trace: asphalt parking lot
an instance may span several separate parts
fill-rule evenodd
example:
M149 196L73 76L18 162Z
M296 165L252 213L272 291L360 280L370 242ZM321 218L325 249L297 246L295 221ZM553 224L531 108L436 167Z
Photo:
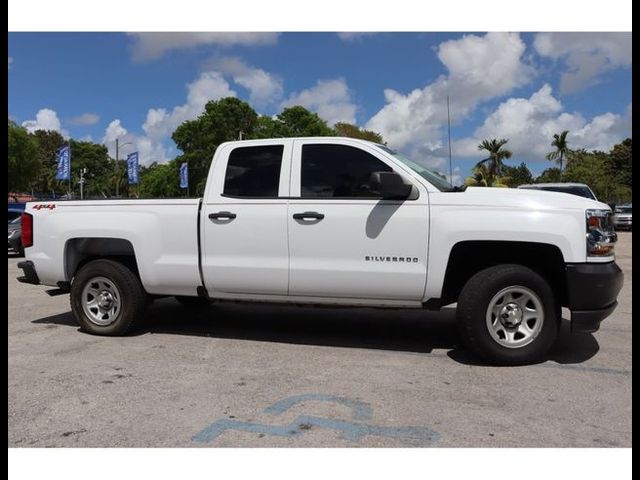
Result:
M8 259L8 439L10 447L404 447L632 447L632 308L631 233L620 232L616 258L626 277L616 310L595 334L569 335L566 321L559 341L544 363L523 367L490 367L481 365L457 345L453 308L437 313L364 309L341 309L223 304L199 311L186 309L170 298L154 302L145 324L135 335L122 338L95 337L80 332L69 309L68 296L48 297L44 287L18 284L17 257Z

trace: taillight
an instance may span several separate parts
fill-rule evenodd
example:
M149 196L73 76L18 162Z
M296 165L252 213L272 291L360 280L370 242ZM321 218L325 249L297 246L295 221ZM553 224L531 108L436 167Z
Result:
M23 248L25 248L33 246L33 216L28 213L23 213L21 216L21 240Z

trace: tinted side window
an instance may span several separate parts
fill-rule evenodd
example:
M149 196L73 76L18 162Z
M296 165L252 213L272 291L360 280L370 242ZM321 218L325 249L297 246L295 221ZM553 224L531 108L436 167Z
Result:
M369 178L372 172L383 171L388 172L393 171L390 167L372 155L358 148L344 145L318 144L310 144L302 146L301 171L301 198L379 198L378 194L370 191L368 187Z
M274 198L278 196L280 172L284 147L281 145L276 146L266 146L244 147L235 148L230 154L227 166L223 194L236 197L261 197Z

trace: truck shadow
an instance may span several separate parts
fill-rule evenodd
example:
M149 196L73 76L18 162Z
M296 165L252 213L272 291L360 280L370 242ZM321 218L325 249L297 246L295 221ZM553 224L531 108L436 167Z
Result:
M446 355L457 363L484 366L483 362L461 347L455 325L455 308L445 308L438 312L427 312L420 310L396 310L365 308L343 308L223 303L204 308L187 308L170 299L161 299L151 305L144 321L132 335L155 334L183 335L346 348L363 348L426 354L443 355L433 349L449 350ZM563 325L559 340L545 359L562 364L580 363L586 361L597 353L599 346L593 334L571 335L568 331L568 325ZM71 312L33 320L33 324L52 324L79 327Z

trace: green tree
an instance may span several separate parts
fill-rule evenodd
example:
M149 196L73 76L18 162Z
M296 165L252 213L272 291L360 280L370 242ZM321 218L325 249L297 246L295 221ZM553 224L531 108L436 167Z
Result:
M282 136L291 137L328 136L335 136L335 131L328 126L326 122L315 113L311 112L302 106L292 106L294 107L285 108L281 113L277 115L277 120L280 124Z
M258 123L258 116L248 103L233 97L228 97L215 101L210 101L205 106L204 112L195 119L182 123L173 133L172 138L178 147L183 153L176 160L178 165L184 161L188 162L191 188L190 193L199 196L203 194L207 173L215 151L221 143L238 139L241 132L244 138L252 138Z
M502 172L504 165L503 160L511 158L512 152L502 147L509 141L506 139L494 139L489 140L485 139L477 146L480 151L485 150L488 152L489 156L477 163L475 168L479 171L481 166L485 166L486 167L484 179L488 186L497 186L502 176Z
M630 190L632 187L632 142L631 138L627 138L622 142L614 146L608 155L607 161L608 169L616 178L616 182L629 188Z
M583 150L579 150L570 152L570 157L562 177L563 181L572 182L585 183L592 189L599 200L609 203L619 203L631 200L631 187L621 182L612 164L610 153L596 151L590 152Z
M552 167L547 169L546 169L535 179L535 183L554 183L562 181L562 175L559 168Z
M509 180L507 177L495 176L491 174L487 165L482 163L478 163L473 167L471 176L467 177L464 181L464 185L470 186L489 187L506 187Z
M17 125L12 121L8 119L8 187L9 191L20 191L29 190L36 184L42 166L38 155L39 153L37 140L23 128Z
M83 189L85 197L95 197L106 198L110 196L113 173L115 169L114 161L109 157L107 147L103 145L91 142L70 140L71 152L71 186L75 196L79 197L80 188L79 187L80 173L81 169L86 168L87 172L84 176L85 181Z
M569 131L565 130L558 134L553 134L553 140L551 146L555 147L555 150L547 154L545 158L548 160L555 161L559 164L560 172L562 172L563 168L563 160L569 152L567 137Z
M378 133L369 130L363 129L355 125L343 122L339 122L334 125L335 134L339 136L362 139L365 140L380 144L384 144L383 137Z
M57 171L57 152L66 142L60 133L53 131L37 130L33 134L38 144L38 158L42 166L40 173L34 186L34 191L49 194L55 196L57 192L63 192L67 190L65 183L55 179Z
M153 164L148 167L141 169L140 175L139 196L142 198L155 198L178 197L185 195L179 187L179 164L175 159L165 164Z
M534 182L534 178L531 172L528 168L523 161L518 167L513 167L505 165L503 167L503 176L509 179L505 183L510 187L514 188L520 185L526 184L530 184Z
M286 136L282 123L268 116L259 116L257 120L256 126L251 136L252 139L275 138L281 138Z

